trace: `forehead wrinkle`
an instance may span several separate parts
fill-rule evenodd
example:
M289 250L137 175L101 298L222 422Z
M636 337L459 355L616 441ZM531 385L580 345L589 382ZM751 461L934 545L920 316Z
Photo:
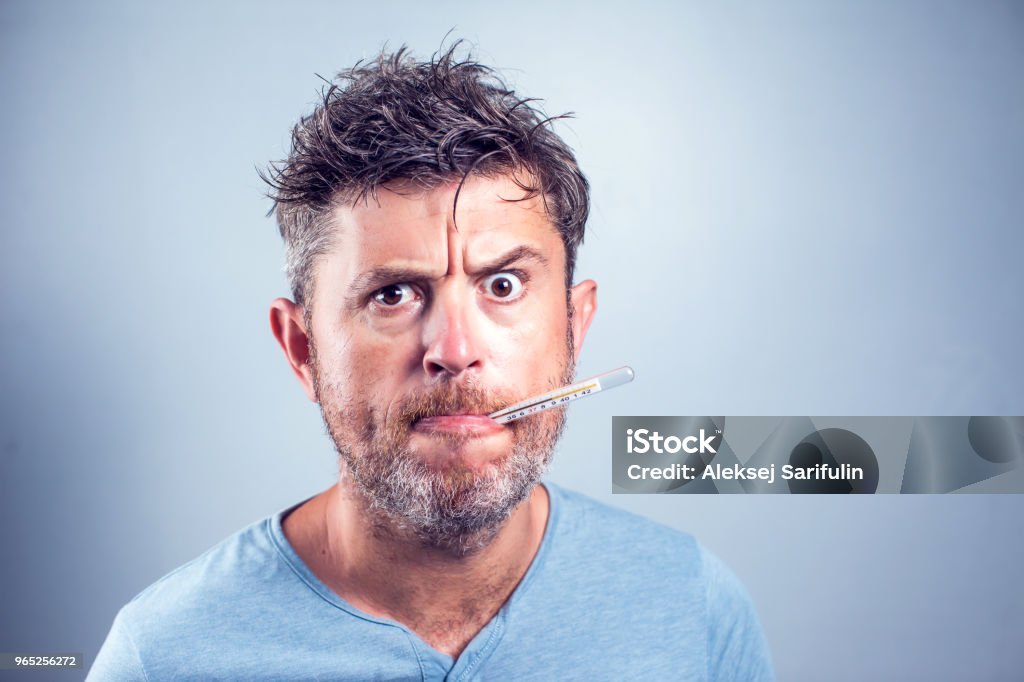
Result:
M465 257L465 252L468 247L468 241L458 230L454 222L450 222L448 228L445 232L446 245L445 252L447 260L445 271L445 276L450 276L454 274L453 269L458 268L460 261L458 252L460 240L462 248L462 257L463 261Z
M372 202L368 198L361 202L339 204L332 212L331 221L334 228L335 250L340 252L349 251L354 247L359 255L357 259L349 260L350 267L358 274L352 279L353 283L362 283L376 271L395 270L420 270L433 269L429 245L432 239L410 240L409 236L423 233L440 226L444 208L438 200L431 201L432 192L420 189L406 191L400 186L382 186L378 195ZM377 255L371 268L367 260L368 253ZM422 246L429 246L425 252Z
M516 264L532 264L543 269L549 269L552 264L549 253L554 245L545 243L553 236L561 247L561 235L543 211L538 211L536 205L532 206L511 202L515 208L524 210L525 214L501 211L492 213L485 209L470 210L470 215L475 214L479 223L469 224L469 231L464 233L450 231L447 237L451 240L456 232L462 240L461 259L461 270L473 275L494 273ZM454 259L454 249L448 249ZM503 203L509 200L498 197Z
M365 259L352 263L357 273L350 282L353 289L361 289L383 279L439 279L464 271L480 272L501 262L507 262L512 251L523 251L519 259L533 262L545 268L550 265L543 253L542 243L521 234L510 240L498 238L494 243L481 244L479 238L508 232L519 233L523 223L532 223L531 232L539 222L555 236L559 234L537 197L517 197L516 187L485 188L481 198L479 182L489 184L490 178L470 177L455 203L454 190L461 189L456 181L429 188L411 186L406 182L381 187L376 199L339 205L331 216L334 229L335 246L344 249L343 235L384 245L380 250L393 256L394 260L385 257L374 267L368 269ZM410 251L401 247L403 234L420 233L422 242L415 238L409 245L419 257L408 258ZM444 233L435 237L430 236L443 223ZM395 239L401 240L389 249L387 242ZM535 252L540 257L530 257L529 251ZM461 226L456 220L456 211L461 219ZM437 238L444 240L444 244L436 243Z

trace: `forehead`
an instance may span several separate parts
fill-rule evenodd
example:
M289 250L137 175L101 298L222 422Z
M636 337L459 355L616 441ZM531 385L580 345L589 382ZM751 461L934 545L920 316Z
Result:
M426 267L439 276L454 270L471 269L475 263L489 261L523 245L544 253L552 267L564 267L564 250L561 237L548 216L541 196L525 198L526 192L509 176L490 178L474 176L467 179L460 191L456 181L424 191L408 183L392 185L378 191L377 201L371 198L356 205L335 208L332 217L336 232L325 265L331 269L335 280L340 276L350 280L366 269L383 265Z

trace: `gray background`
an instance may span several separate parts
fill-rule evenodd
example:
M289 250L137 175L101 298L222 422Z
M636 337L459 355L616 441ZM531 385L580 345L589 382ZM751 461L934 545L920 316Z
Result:
M430 54L449 29L479 44L479 58L503 68L523 93L545 97L548 112L578 111L578 119L560 128L593 182L594 211L578 275L600 281L600 308L579 367L583 376L631 363L639 376L631 386L575 404L552 479L693 533L734 567L755 598L782 679L1009 679L1020 675L1024 626L1024 497L1012 495L884 496L857 499L754 496L611 496L609 436L612 414L935 415L1024 413L1022 337L1024 102L1024 10L1019 2L713 3L524 3L486 8L465 3L162 3L65 3L0 1L0 140L2 421L0 425L0 650L83 651L90 662L119 606L151 582L238 528L331 485L334 459L315 406L305 399L268 331L267 303L285 291L280 244L253 167L284 155L290 126L316 100L319 80L390 42Z

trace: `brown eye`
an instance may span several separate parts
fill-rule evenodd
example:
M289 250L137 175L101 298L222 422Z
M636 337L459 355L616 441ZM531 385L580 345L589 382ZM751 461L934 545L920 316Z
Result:
M513 300L519 297L523 291L523 283L521 279L513 273L505 272L489 276L484 283L484 289L487 294L494 298L506 301Z
M505 298L513 291L513 284L506 278L497 278L491 282L491 289L492 293L499 297Z
M383 287L374 294L374 301L383 306L390 307L394 307L410 300L415 296L411 286L407 284L395 284Z

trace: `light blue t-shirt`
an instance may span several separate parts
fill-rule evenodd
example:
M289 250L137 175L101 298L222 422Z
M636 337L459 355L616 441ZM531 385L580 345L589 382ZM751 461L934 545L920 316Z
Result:
M566 680L774 680L769 654L750 599L732 572L688 535L545 482L550 498L550 514L539 551L520 584L497 614L455 659L436 651L401 623L368 615L349 605L316 577L294 551L282 532L281 519L291 508L247 527L150 586L120 610L87 679L92 680Z

